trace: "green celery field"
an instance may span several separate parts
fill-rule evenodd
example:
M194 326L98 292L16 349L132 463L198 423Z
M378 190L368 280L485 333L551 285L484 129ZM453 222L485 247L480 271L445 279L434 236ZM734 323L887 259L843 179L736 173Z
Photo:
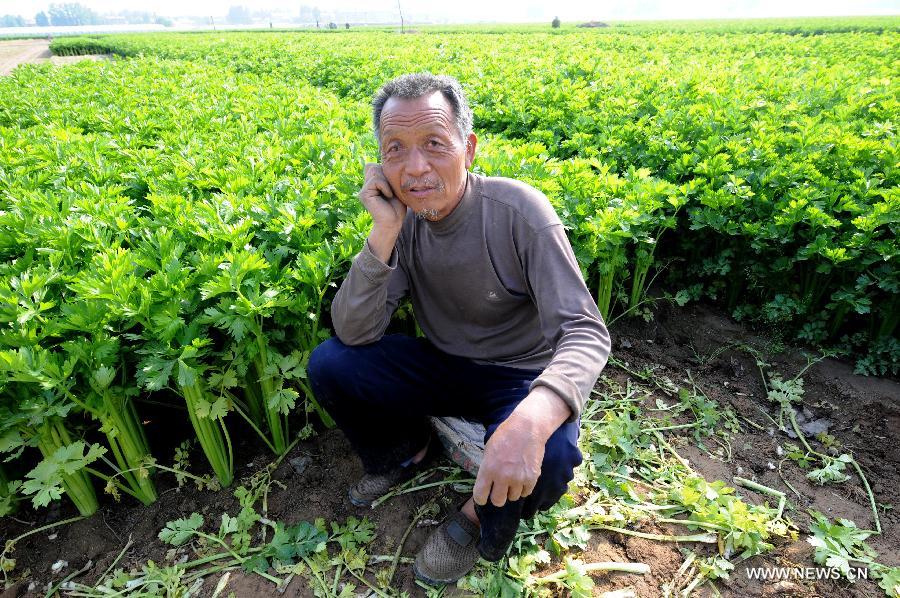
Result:
M524 180L547 194L566 226L584 275L611 329L630 318L652 319L658 304L712 303L759 331L843 357L864 375L900 374L900 147L900 19L885 17L838 25L828 22L734 23L673 26L657 23L596 29L424 28L409 36L387 31L183 33L58 38L50 46L56 54L112 53L114 61L19 67L0 84L0 516L66 499L84 516L98 511L106 494L150 504L158 499L155 477L168 471L208 487L227 487L235 481L236 426L253 432L274 460L333 422L312 397L304 372L311 350L330 335L329 301L369 231L370 219L357 200L364 163L378 157L368 102L380 85L398 74L424 70L456 76L471 95L479 143L474 170ZM701 542L720 543L722 554L752 556L770 550L769 537L787 534L782 509L750 505L677 464L659 499L700 522ZM605 461L593 460L589 474L613 496L633 497L622 483L600 474L604 463L627 478L623 463L642 451L650 462L664 457L659 432L627 446L619 440L640 433L637 408L616 412L595 408L588 440ZM152 451L137 399L180 405L207 463L187 471ZM577 588L587 574L576 567L556 581L524 583L542 557L513 562L511 587ZM703 581L727 576L728 560L706 558ZM266 571L276 552L251 564L235 538L230 549L243 555L246 570ZM506 595L486 577L472 586L486 595ZM631 391L615 388L605 400L608 408ZM601 527L633 512L592 519ZM704 408L695 395L689 413ZM400 325L414 326L406 309ZM843 470L827 456L821 465ZM577 546L577 527L565 536Z
M147 446L130 399L143 390L176 392L185 402L200 443L221 485L229 485L233 476L232 444L223 418L230 409L252 424L275 454L284 454L288 442L287 415L294 409L312 408L303 369L310 350L331 334L319 326L328 290L359 247L367 228L353 194L363 146L346 142L365 124L365 112L344 109L335 97L308 86L290 85L183 62L150 60L121 63L93 72L78 68L19 73L32 81L4 80L4 107L29 106L12 127L3 128L3 277L2 428L6 453L36 444L52 468L35 474L21 488L44 506L64 488L83 514L95 511L98 505L84 472L105 453L113 468L94 472L114 489L150 503L155 497L146 473ZM77 414L90 415L108 435L108 446L71 444L66 424ZM64 102L46 90L78 90Z
M491 135L489 154L477 162L484 172L524 177L546 192L567 220L585 272L605 315L639 308L651 265L668 264L660 274L678 303L705 298L722 302L737 319L757 321L805 342L835 346L856 359L859 371L876 374L898 371L900 306L896 265L898 221L896 115L898 110L897 65L900 58L896 20L885 20L885 33L861 31L808 36L761 32L658 33L652 25L633 33L575 31L510 35L452 33L403 37L384 32L313 35L261 34L142 36L60 40L54 43L63 52L98 43L115 54L197 61L242 73L267 75L284 82L305 81L337 94L344 106L366 101L384 80L413 69L447 73L459 77L473 98L477 130Z

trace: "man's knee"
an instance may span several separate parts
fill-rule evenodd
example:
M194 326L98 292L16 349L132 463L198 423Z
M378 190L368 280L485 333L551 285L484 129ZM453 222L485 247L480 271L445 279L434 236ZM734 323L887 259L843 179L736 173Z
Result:
M332 337L323 342L314 349L310 356L307 366L307 374L311 383L317 387L339 378L341 371L346 371L347 350L349 347L345 345L336 337Z

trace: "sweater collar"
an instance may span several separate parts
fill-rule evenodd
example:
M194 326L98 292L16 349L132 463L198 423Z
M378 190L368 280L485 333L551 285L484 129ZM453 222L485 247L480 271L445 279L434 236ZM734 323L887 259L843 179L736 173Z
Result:
M478 176L467 170L467 175L466 186L464 190L462 198L450 214L440 220L434 222L426 221L430 231L437 235L443 235L451 233L458 228L466 221L468 216L472 211L473 206L480 197L481 193L481 185Z

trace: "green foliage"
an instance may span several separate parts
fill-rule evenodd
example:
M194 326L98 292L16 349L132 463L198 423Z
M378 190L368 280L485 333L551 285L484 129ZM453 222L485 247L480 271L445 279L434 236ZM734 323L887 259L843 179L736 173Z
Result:
M772 549L772 545L766 541L773 533L773 523L777 523L775 515L776 511L766 505L749 505L734 495L734 489L727 487L722 481L708 482L699 476L687 478L681 485L669 492L669 499L686 508L690 514L687 520L714 524L725 530L723 537L726 557L739 552L743 559Z
M21 482L8 479L2 466L0 466L0 518L15 512L17 507L18 498L17 494L20 490Z
M879 581L879 587L883 589L888 597L892 598L896 598L900 597L900 567L894 567L890 568L885 568Z
M39 444L44 424L65 427L93 420L106 437L113 472L92 471L115 497L125 493L149 504L154 499L148 446L133 399L143 392L182 396L201 446L222 486L231 482L233 457L227 421L233 412L249 418L277 454L283 453L291 439L287 415L299 409L306 438L311 432L310 412L331 420L313 401L304 368L311 350L331 333L320 323L334 286L363 240L368 225L355 196L362 145L343 142L365 120L364 112L338 107L334 99L308 87L298 93L296 85L270 85L269 79L212 73L204 67L150 61L60 70L34 69L27 77L37 77L59 93L53 99L5 78L0 87L0 225L0 371L0 449L16 458ZM222 142L241 148L237 155L222 151ZM77 483L87 497L91 486L84 478ZM68 443L54 441L47 454ZM18 134L28 128L27 144Z
M846 454L843 454L836 458L823 457L823 467L809 471L806 475L808 479L819 485L824 485L827 483L840 483L848 480L849 476L844 473L847 464L851 463L852 457Z
M332 522L329 529L324 520L304 521L291 525L268 520L265 501L273 486L284 486L271 478L278 465L277 461L250 476L233 492L240 508L236 514L222 513L218 531L204 531L205 519L198 513L168 522L159 534L160 540L175 547L191 547L170 550L165 559L170 561L187 550L195 550L199 558L186 562L182 558L167 566L159 566L151 560L131 572L115 567L116 561L92 587L74 583L68 588L87 596L101 596L117 593L125 595L193 595L207 576L217 572L227 572L219 584L224 587L229 571L239 568L283 587L296 575L307 575L315 595L351 597L357 581L380 595L390 588L376 586L364 577L369 561L368 548L375 537L375 525L367 519L349 518L343 523ZM119 559L131 545L129 540Z
M291 565L300 560L325 550L328 537L326 531L309 522L305 521L293 526L286 526L280 523L276 524L273 539L262 551L244 564L245 571L266 570L271 565Z
M475 110L476 129L491 136L475 163L486 172L523 178L545 191L562 216L604 315L640 313L648 280L665 264L670 294L684 300L691 296L721 300L734 313L817 344L849 346L841 338L861 333L860 371L888 371L897 368L897 355L888 348L897 331L897 213L896 129L891 120L898 104L891 83L896 21L887 18L865 22L837 21L630 25L591 31L535 31L509 38L483 31L445 35L398 36L380 31L356 32L335 36L255 33L109 36L102 38L115 52L126 56L149 55L198 61L246 73L273 74L284 80L310 82L337 94L345 105L367 100L388 77L415 70L451 73L466 85Z
M54 55L65 56L73 56L103 54L110 54L114 52L114 46L107 44L102 37L96 36L86 36L84 37L58 37L53 40L50 45L50 50Z
M653 279L679 304L707 298L721 302L740 316L813 344L839 344L869 374L897 373L898 219L895 79L896 20L616 25L600 32L542 26L512 40L502 27L411 36L383 32L200 34L64 37L53 42L54 53L110 52L130 59L60 68L27 66L0 80L0 450L13 460L38 456L46 460L26 488L44 504L62 492L76 499L83 513L97 507L88 471L116 497L120 492L149 503L156 497L150 477L155 469L133 399L183 400L199 444L222 486L233 480L233 455L229 430L235 418L246 419L275 454L283 454L297 432L291 430L289 414L302 420L301 435L313 432L310 416L331 420L314 401L305 375L311 349L329 335L327 309L337 283L368 232L369 220L356 199L362 164L378 152L370 130L368 98L388 78L412 70L447 72L460 78L471 98L481 139L474 169L490 175L515 176L547 194L566 226L577 260L610 322L620 314L651 316L647 291ZM628 478L658 471L684 514L723 528L731 550L753 554L766 548L768 511L751 509L724 488L700 488L683 470L657 456L664 451L646 416L630 402L605 412L584 436L590 487L611 498L634 503L639 493ZM697 442L718 441L737 428L734 414L716 405L696 387L678 390L655 427L685 426ZM109 462L69 471L53 461L57 451L98 430ZM541 522L547 553L561 554L584 544L589 530L584 522ZM821 466L807 473L818 484L846 479L844 457L819 457L799 447L788 456L811 467L815 457ZM239 552L249 546L250 511L222 517L218 537ZM771 380L770 398L782 407L782 425L802 399L802 380ZM491 581L498 592L515 592L517 581L502 574ZM182 451L177 472L187 471L187 453Z
M179 546L185 543L193 537L196 531L200 529L204 522L204 518L199 513L193 513L188 518L184 518L171 521L167 523L165 528L159 533L159 537L162 541L175 546Z
M843 518L838 518L835 523L830 522L827 517L816 511L811 511L812 520L810 524L811 535L806 541L814 547L814 561L818 564L837 569L851 582L855 582L855 568L867 567L870 575L879 582L879 587L883 589L887 597L896 598L900 593L900 567L889 567L876 561L878 554L864 541L872 535L871 531L858 529L854 522Z

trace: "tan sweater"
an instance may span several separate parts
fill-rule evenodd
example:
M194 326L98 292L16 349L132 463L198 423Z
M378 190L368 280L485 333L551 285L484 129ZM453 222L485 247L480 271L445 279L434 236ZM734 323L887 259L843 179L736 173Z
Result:
M571 422L578 416L609 356L610 338L596 305L585 284L562 225L545 195L520 181L469 174L463 198L451 213L436 223L423 220L408 212L388 265L380 261L366 244L355 259L331 306L336 335L347 345L369 344L381 338L401 298L409 293L418 324L432 344L442 351L482 363L543 370L530 387L545 385L563 399L572 410Z

